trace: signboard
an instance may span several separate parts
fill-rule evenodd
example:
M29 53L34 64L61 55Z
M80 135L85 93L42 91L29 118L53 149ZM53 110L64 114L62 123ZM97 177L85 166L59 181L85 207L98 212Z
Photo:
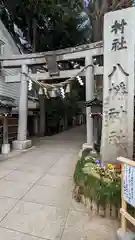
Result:
M103 117L102 140L102 157L104 161L109 162L113 162L120 155L127 156L132 159L133 149L133 129L134 107L134 55L135 45L134 47L135 39L135 8L129 8L121 10L107 13L104 19L104 78L103 109Z
M55 54L51 56L46 56L47 65L50 76L59 76L59 70L57 65L56 56Z
M135 167L125 164L124 165L123 181L123 196L124 200L132 206L135 207L135 183L134 185L135 181Z
M122 157L118 157L117 160L120 161L121 165L121 184L122 188L121 201L121 206L120 210L121 218L121 228L123 233L127 232L127 220L135 226L135 218L128 213L128 208L127 204L128 202L131 206L135 207L135 188L134 184L135 180L135 162L132 160ZM132 237L131 235L131 239L133 239Z

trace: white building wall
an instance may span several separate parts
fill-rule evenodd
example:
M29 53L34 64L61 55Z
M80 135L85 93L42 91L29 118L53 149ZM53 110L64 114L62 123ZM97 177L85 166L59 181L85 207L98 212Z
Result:
M16 75L21 70L17 69L5 69L1 71L0 76L0 95L7 96L15 99L16 104L18 105L19 101L20 91L20 83L6 83L5 80L5 75ZM4 42L4 46L3 44L1 51L2 50L0 54L7 57L14 54L20 54L19 50L13 40L11 36L1 21L0 22L0 41Z

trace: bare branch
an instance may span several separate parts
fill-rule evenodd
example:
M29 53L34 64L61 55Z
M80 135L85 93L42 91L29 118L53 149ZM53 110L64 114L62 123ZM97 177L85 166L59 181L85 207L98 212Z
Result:
M123 7L124 5L128 7L129 6L131 5L131 7L133 2L134 1L130 0L125 1L127 0L122 0L120 1L113 6L112 4L112 10L116 10ZM113 1L118 2L116 0Z
M109 4L108 5L108 0L102 0L103 2L101 7L100 16L104 15L108 10Z

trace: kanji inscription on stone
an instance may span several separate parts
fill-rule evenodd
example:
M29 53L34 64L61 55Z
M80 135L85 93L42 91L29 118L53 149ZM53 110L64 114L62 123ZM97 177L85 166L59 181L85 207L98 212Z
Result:
M119 39L120 38L115 38L112 43L112 51L115 51L123 49L127 49L126 40L125 41L124 36L123 36Z
M120 21L115 20L114 24L111 27L111 33L114 33L115 37L112 42L112 49L110 50L115 51L125 49L127 49L127 44L126 40L124 36L125 27L127 24L127 22L123 19ZM119 35L120 33L120 37Z
M111 32L115 34L115 35L119 33L120 32L122 34L124 34L125 27L127 24L127 22L123 19L122 18L121 22L118 22L116 19L115 21L111 28Z

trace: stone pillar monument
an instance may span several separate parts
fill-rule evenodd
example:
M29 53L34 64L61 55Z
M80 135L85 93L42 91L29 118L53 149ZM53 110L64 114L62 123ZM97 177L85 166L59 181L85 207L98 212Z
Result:
M135 69L134 59L135 49L135 8L129 8L121 10L107 13L104 19L104 79L103 88L104 92L103 101L103 116L102 139L102 146L101 148L102 158L104 162L115 162L117 157L121 156L126 157L132 159L133 153L133 132L134 110L134 91Z

